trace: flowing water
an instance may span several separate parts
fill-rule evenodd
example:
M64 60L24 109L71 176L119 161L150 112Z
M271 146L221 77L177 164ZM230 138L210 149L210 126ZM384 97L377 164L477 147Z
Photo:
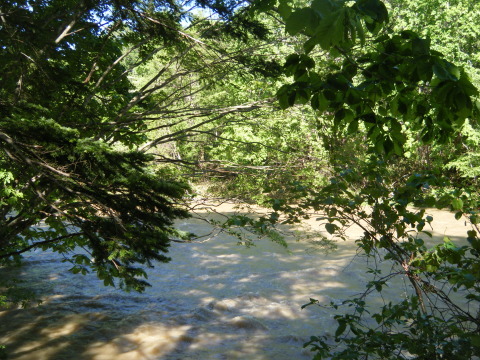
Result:
M6 344L11 360L68 360L72 359L115 360L231 359L256 360L310 359L312 354L301 346L313 335L330 334L337 329L332 310L316 307L300 308L313 297L327 304L331 301L338 303L352 295L360 293L370 279L365 272L367 265L363 257L354 257L356 250L353 241L340 242L337 251L327 255L311 251L312 245L307 241L290 241L288 250L263 238L256 246L248 248L237 245L237 239L229 235L221 234L204 242L191 244L174 243L170 249L171 263L158 265L148 271L151 286L143 294L123 292L113 288L107 288L92 274L85 276L68 273L69 263L62 263L62 256L48 252L33 252L26 256L26 265L16 272L42 295L42 306L0 312L0 344ZM445 234L462 237L468 229L460 222L455 222L449 213L433 211L436 224L435 235L441 238ZM189 219L178 222L178 227L198 234L211 232L211 225L199 219ZM400 283L391 285L389 290L398 297L403 291ZM233 210L232 206L223 206L220 211L230 214ZM0 269L0 276L11 276L11 270ZM352 238L360 236L358 231L352 230Z

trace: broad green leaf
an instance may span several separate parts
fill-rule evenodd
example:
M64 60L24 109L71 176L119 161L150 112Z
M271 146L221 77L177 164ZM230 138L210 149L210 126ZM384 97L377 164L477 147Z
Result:
M345 114L346 112L344 108L342 108L336 112L334 116L334 120L335 126L339 126L339 125L345 117Z
M350 122L348 126L347 131L349 134L353 134L357 133L359 124L358 120L354 120Z
M377 22L381 23L388 22L388 11L385 6L383 2L379 0L359 0L355 5L361 12Z
M295 35L303 30L312 23L315 19L316 15L311 8L303 8L295 10L286 20L285 30L291 35Z
M314 0L311 5L311 7L317 11L318 13L322 15L322 19L327 17L332 15L331 14L340 8L339 4L335 1L329 0Z
M412 43L412 48L413 54L417 56L420 55L426 55L429 53L430 47L430 39L413 38Z
M358 39L359 38L361 46L363 47L365 44L365 35L363 26L360 20L357 20L355 23L355 28Z
M343 43L345 39L345 34L346 30L345 23L346 11L347 10L343 9L332 15L332 17L334 20L332 24L331 33L331 46L334 46L339 45ZM335 17L333 16L338 15Z
M432 79L433 73L432 64L426 59L418 59L421 60L416 62L416 66L417 74L420 80L426 81L430 81Z
M470 338L473 346L477 347L475 348L480 348L480 335L470 335Z
M463 202L462 200L457 198L458 199L453 199L451 203L453 209L456 210L462 210L463 206Z
M318 43L317 39L314 37L312 37L308 39L303 45L305 53L308 54L311 52Z
M300 56L302 66L303 66L308 69L311 69L315 67L315 60L312 58L304 54Z
M295 96L295 103L300 104L306 104L310 99L310 95L306 90L300 89L296 91Z
M292 9L289 3L289 1L283 1L281 0L279 5L278 7L278 11L281 17L285 20L291 15L292 11Z
M285 93L278 96L279 105L282 110L284 110L288 108L290 106L288 98L288 94L286 93Z
M323 112L327 110L329 105L329 102L324 95L323 92L319 92L312 97L315 98L315 99L317 106L316 110Z
M384 140L383 143L383 148L386 154L388 155L392 153L394 149L394 143L388 135Z
M458 81L460 78L460 72L458 68L451 63L445 60L439 59L437 59L434 63L433 67L433 71L436 76L441 80L445 80Z
M305 68L301 68L297 69L293 75L294 75L294 80L297 81L303 81L308 80L308 70Z
M338 226L334 224L330 223L326 223L328 224L325 224L325 227L328 233L330 234L334 234L335 232L338 228Z
M349 109L345 109L345 113L344 120L346 123L349 123L353 121L354 119L354 113ZM357 122L358 124L358 121Z
M478 96L479 94L477 87L472 84L471 80L465 71L463 71L461 75L460 80L459 82L463 92L469 96Z

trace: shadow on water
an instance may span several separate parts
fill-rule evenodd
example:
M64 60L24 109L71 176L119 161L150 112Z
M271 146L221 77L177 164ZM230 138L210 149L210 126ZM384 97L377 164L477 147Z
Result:
M362 258L352 261L356 251L353 242L339 243L337 251L328 255L307 252L310 243L291 241L288 251L267 240L258 241L256 247L248 248L236 246L236 239L224 234L203 243L173 244L169 255L174 259L168 264L159 264L149 272L149 281L153 286L143 294L125 293L113 288L105 288L94 275L78 276L68 272L69 265L61 262L62 258L52 253L32 253L20 274L28 284L33 284L45 300L41 306L0 312L0 344L5 344L12 360L39 359L52 360L71 359L116 360L149 359L253 359L257 360L278 359L310 359L311 354L301 346L311 336L335 331L336 323L329 310L320 308L299 309L311 296L325 303L338 302L362 291L369 278L365 272L366 266ZM180 229L200 233L209 232L209 226L204 222L194 219L177 223ZM12 270L0 269L0 276L10 276Z

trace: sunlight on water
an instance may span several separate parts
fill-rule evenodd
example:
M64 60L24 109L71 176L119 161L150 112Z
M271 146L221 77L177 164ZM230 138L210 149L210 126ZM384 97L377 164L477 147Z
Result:
M92 343L89 348L84 354L85 357L97 360L107 360L111 359L126 360L131 360L155 358L161 358L172 351L181 342L191 342L193 339L187 335L191 326L174 326L170 327L158 325L142 325L132 332L117 337L106 343L101 341Z
M68 273L69 265L61 262L62 258L52 253L32 253L27 256L28 262L21 271L22 278L43 294L44 302L41 306L0 312L0 344L6 344L12 360L58 360L69 359L118 360L229 359L256 360L311 359L311 354L301 346L313 335L330 334L337 328L332 312L325 308L311 307L301 310L301 306L314 297L324 304L337 303L362 291L369 280L364 257L355 257L356 250L353 241L339 243L338 251L327 255L307 251L311 243L291 241L288 250L266 240L260 240L254 248L236 246L237 240L231 236L221 235L205 242L193 244L174 244L169 255L174 259L168 264L159 264L149 271L149 281L153 286L143 294L127 293L111 288L105 288L94 275L81 276ZM450 226L454 215L436 212L438 228L436 235L441 238L445 234L462 237L466 230L464 226ZM194 219L177 223L180 229L205 234L211 230L204 221ZM389 284L387 292L396 297L403 294L402 281ZM1 276L9 276L18 270L1 269ZM360 236L358 230L352 229L352 238ZM221 211L231 212L232 208L224 206Z

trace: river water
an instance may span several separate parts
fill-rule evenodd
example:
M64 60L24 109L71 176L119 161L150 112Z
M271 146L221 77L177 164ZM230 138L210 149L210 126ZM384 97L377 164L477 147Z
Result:
M352 295L362 292L370 278L366 273L367 264L363 257L355 257L356 249L353 240L339 243L336 251L329 254L313 251L310 241L290 239L288 250L266 239L256 241L256 246L248 248L237 245L237 239L224 233L199 243L174 243L170 249L171 263L158 265L148 271L151 286L143 294L123 292L114 288L106 288L92 273L86 276L70 274L67 270L71 265L62 262L59 255L47 252L36 252L26 255L26 266L16 271L29 285L33 284L43 300L43 304L25 309L16 309L0 312L0 344L6 344L10 360L60 360L81 359L104 360L168 360L179 359L269 360L312 359L312 354L301 346L313 335L332 334L337 327L331 310L314 306L301 310L302 305L314 297L325 304L338 303ZM461 236L468 230L463 223L454 221L451 213L432 211L435 219L434 235L440 239L444 235ZM176 223L179 228L199 234L209 233L212 229L208 223L200 219L188 219ZM402 295L404 291L400 282L390 285L389 292L394 296ZM225 205L218 210L226 214L237 211L230 205ZM0 269L0 276L11 276L11 270ZM352 229L352 239L360 235ZM215 215L204 214L208 219Z

